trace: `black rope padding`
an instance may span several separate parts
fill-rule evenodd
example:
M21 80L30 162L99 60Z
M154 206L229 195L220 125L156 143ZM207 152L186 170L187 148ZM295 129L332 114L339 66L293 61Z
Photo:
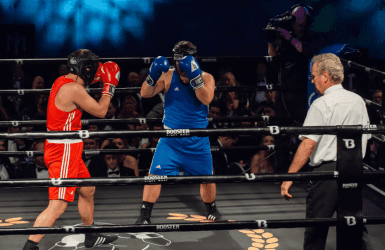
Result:
M214 90L218 92L233 91L239 91L243 92L256 91L288 91L288 89L283 87L272 84L268 84L265 86L216 86ZM50 93L51 89L9 89L5 90L0 90L0 95L16 95L37 94L45 94ZM117 87L114 93L117 94L140 93L141 87L129 87L121 88ZM100 88L87 88L86 91L91 94L99 93L104 89Z
M257 116L241 117L237 116L231 117L224 116L212 117L207 118L208 122L244 122L263 121L267 123L277 121L284 121L292 119L290 116L268 116L262 115L264 116ZM163 118L124 118L120 119L86 119L81 121L81 125L96 124L107 124L109 125L118 123L118 124L122 123L127 124L145 124L162 123ZM15 126L27 126L42 125L46 125L46 120L28 120L24 121L0 121L0 127Z
M238 136L241 135L256 135L269 134L273 135L292 134L331 134L335 135L338 133L362 133L366 134L377 133L385 133L385 125L368 125L364 126L358 125L344 125L342 126L323 126L289 127L270 126L263 128L251 128L211 129L181 129L159 130L147 130L125 131L93 131L83 130L67 132L58 132L54 131L44 132L7 133L0 133L0 138L5 139L39 139L43 138L48 139L73 139L121 137L138 137L138 136L146 138L153 137L186 137L199 136L203 137L207 136L228 135Z
M234 151L250 151L265 150L269 151L280 150L296 150L298 147L298 145L280 146L274 145L269 146L241 146L225 147L221 147L215 146L211 147L211 152ZM91 156L105 154L110 154L115 155L115 154L146 153L154 153L156 148L140 148L136 149L101 149L83 150L83 156ZM21 156L30 157L41 156L45 155L43 151L0 151L0 156L5 156L9 157L16 156L20 157Z
M224 176L220 175L214 176L155 176L133 177L105 178L88 178L84 179L70 178L63 179L59 178L45 179L33 179L11 180L4 180L0 181L0 187L28 187L32 186L37 187L48 187L71 186L100 186L123 185L130 185L167 184L185 184L208 183L219 183L242 182L278 181L312 179L310 180L330 180L335 179L339 176L337 171L325 171L321 172L298 173L282 174L271 174L257 175L253 174L237 175Z
M269 174L257 175L253 174L235 175L226 176L222 175L212 176L155 176L133 177L105 178L91 178L81 179L69 178L63 179L59 178L45 179L28 179L6 180L0 181L0 188L9 187L13 188L24 187L48 187L71 186L104 186L127 185L146 185L169 184L180 184L215 183L250 182L282 181L303 180L332 180L338 178L338 171L321 171L319 172L294 173L278 174ZM363 179L366 180L380 179L385 177L385 171L363 171Z
M227 62L236 60L239 61L252 61L259 62L263 61L268 62L274 62L277 58L270 56L227 56L205 57L199 57L198 55L197 60L200 62L206 63ZM41 63L45 64L51 62L56 62L60 63L67 62L68 58L35 58L33 59L22 58L18 59L0 59L0 63L9 64L13 63L22 64L34 64ZM142 63L149 64L157 57L111 57L107 58L98 58L103 63L107 61L113 61L117 63ZM165 57L170 61L173 57Z
M223 222L199 223L182 223L178 224L174 223L166 224L136 225L116 225L100 226L96 225L88 226L77 226L51 227L53 228L45 227L23 228L0 229L0 235L34 234L66 234L70 233L77 234L81 233L100 232L159 232L184 231L200 231L223 230L248 229L265 228L291 228L317 226L337 226L339 223L339 219L329 218L323 219L303 219L281 220L259 220L245 221Z
M42 234L74 234L104 232L116 233L155 232L173 232L196 231L230 230L244 229L271 228L292 228L307 227L328 226L328 227L348 224L347 220L341 220L334 218L317 218L313 219L302 219L280 220L262 220L240 221L210 222L212 223L180 223L140 225L110 225L98 226L100 225L84 226L44 227L20 228L0 229L0 235L19 235ZM363 220L364 224L385 224L385 218L381 217L364 217Z

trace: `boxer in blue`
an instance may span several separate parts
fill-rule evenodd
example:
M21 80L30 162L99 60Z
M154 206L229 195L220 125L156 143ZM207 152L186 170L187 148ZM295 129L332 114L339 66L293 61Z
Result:
M165 129L185 129L206 128L208 124L207 116L208 114L208 106L214 97L215 81L212 75L201 70L199 65L194 56L197 51L197 47L189 41L180 41L174 46L173 53L173 67L170 67L170 63L165 57L159 56L153 62L149 70L149 75L143 83L140 94L144 98L150 98L163 91L165 93L164 114L163 123ZM149 174L162 176L172 176L179 175L180 170L185 175L213 175L213 170L209 139L208 137L188 137L172 138L169 137L160 139L154 155ZM150 224L151 211L161 192L161 185L144 185L143 200L140 216L135 224ZM215 204L216 190L215 182L210 184L201 184L200 189L200 193L207 210L207 219L217 221L223 220Z

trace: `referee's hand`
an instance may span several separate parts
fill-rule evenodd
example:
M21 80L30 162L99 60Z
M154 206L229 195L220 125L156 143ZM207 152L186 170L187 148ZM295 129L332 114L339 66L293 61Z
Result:
M293 181L284 181L281 186L281 195L287 200L288 200L292 199L292 195L289 193L291 185L293 184Z

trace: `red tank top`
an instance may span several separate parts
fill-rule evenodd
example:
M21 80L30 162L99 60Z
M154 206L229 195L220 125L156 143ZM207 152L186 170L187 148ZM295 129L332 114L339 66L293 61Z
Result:
M55 104L55 100L57 93L62 86L70 82L74 82L72 79L66 78L63 76L57 79L54 83L51 90L48 102L47 113L47 127L48 131L74 131L81 130L81 118L82 112L77 108L70 112L65 112L58 109Z

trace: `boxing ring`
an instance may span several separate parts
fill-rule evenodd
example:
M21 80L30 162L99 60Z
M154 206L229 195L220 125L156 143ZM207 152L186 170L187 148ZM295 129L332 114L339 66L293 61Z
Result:
M370 125L364 126L308 127L291 127L269 126L257 128L205 129L193 129L122 131L93 131L83 130L72 132L46 132L0 133L0 139L74 139L127 137L140 136L145 138L154 136L159 137L209 136L222 135L268 135L329 134L337 135L337 171L329 171L309 173L255 175L251 174L223 176L148 176L131 178L47 179L0 180L1 196L0 242L8 249L21 249L28 234L47 234L40 244L40 249L83 249L84 232L106 232L119 235L119 239L107 246L100 246L99 249L195 249L199 247L206 249L301 249L303 240L303 232L301 228L311 226L328 226L332 227L328 240L340 249L360 249L363 225L369 226L369 232L374 246L381 247L385 244L385 239L379 236L383 234L385 219L385 210L377 209L372 202L362 197L362 192L368 192L364 182L385 179L385 171L374 171L363 170L361 142L361 134L385 133L385 125ZM36 216L47 206L46 186L98 186L95 196L95 225L87 227L81 226L75 203L70 205L67 210L52 228L32 228ZM337 218L304 219L306 188L303 180L337 180L338 186ZM139 211L143 185L163 184L163 190L153 212L154 224L148 225L133 225ZM228 221L224 222L211 222L204 219L204 207L199 205L200 199L198 189L199 183L217 183L217 198L218 208ZM287 203L280 195L280 181L293 180L298 183L291 188L295 199ZM83 151L86 155L152 151L155 149L139 149L135 150L99 150ZM45 121L9 121L0 123L3 126L17 126L42 125ZM30 151L0 152L1 156L41 156L44 152ZM217 121L226 120L248 121L259 120L268 125L270 120L277 118L265 117L229 118L217 118ZM24 95L28 93L47 92L47 90L1 90L0 94L4 93ZM154 122L160 120L140 118L116 121L141 124ZM83 121L82 124L93 122L107 123L112 121L98 119L90 121ZM281 146L272 147L255 147L255 149L275 150ZM141 88L128 88L120 91L125 92L137 91ZM224 90L240 89L236 87L220 87ZM150 63L150 58L135 59ZM273 89L273 86L266 86L260 90ZM212 151L225 150L215 147ZM250 87L241 87L246 90ZM113 58L109 60L120 61Z

